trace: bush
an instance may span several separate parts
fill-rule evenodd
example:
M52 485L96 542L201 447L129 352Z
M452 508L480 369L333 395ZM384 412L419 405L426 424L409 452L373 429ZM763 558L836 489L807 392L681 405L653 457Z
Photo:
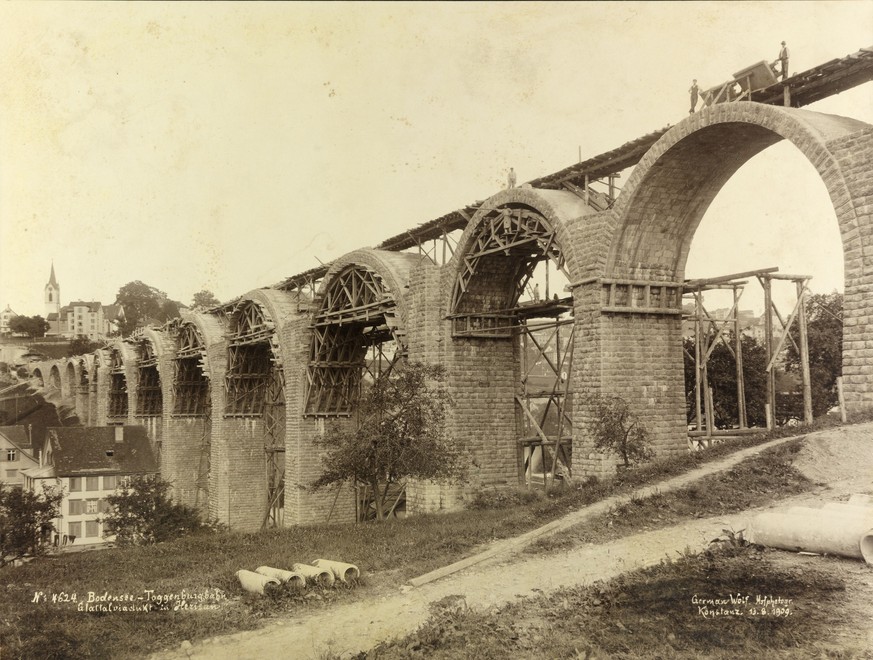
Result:
M116 492L106 498L111 508L109 513L103 520L105 527L104 537L115 535L115 542L119 545L145 545L174 539L209 527L202 521L199 511L182 504L172 502L169 496L170 483L155 475L138 475L129 478Z
M595 413L592 429L595 440L595 450L610 454L617 454L623 461L623 466L628 467L633 463L649 460L655 456L650 446L650 438L647 430L640 419L630 408L629 404L622 397L597 395L592 399Z

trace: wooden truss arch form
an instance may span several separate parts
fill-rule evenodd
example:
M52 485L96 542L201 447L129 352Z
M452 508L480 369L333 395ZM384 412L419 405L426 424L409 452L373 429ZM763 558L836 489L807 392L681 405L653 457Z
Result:
M265 481L267 504L262 521L262 527L283 525L285 468L285 384L275 324L265 308L253 300L244 300L237 304L232 313L228 345L228 362L225 380L227 398L225 415L229 417L261 417L263 421L265 462Z
M181 417L209 417L210 409L210 382L205 372L205 346L202 336L193 323L185 323L176 328L176 349L174 361L173 393L174 397L173 415Z
M491 211L482 219L462 258L452 297L451 314L453 336L506 338L512 336L517 320L515 310L539 263L546 261L570 279L564 255L558 243L556 230L537 210L521 205L509 205ZM512 259L510 272L501 272L499 279L507 288L497 294L477 295L477 280L482 279L494 279L494 274L487 272L489 265L502 258Z
M78 378L75 382L79 394L88 395L90 386L89 379L88 366L84 358L80 358L77 363L78 365Z
M110 350L109 363L110 384L108 406L108 417L113 418L126 418L128 414L128 403L127 380L123 360L119 347L115 347Z
M275 369L281 370L279 346L275 331L275 324L265 309L254 300L243 300L237 304L232 313L230 330L228 338L227 369L225 377L226 397L225 415L231 417L259 417L263 414L267 391Z
M158 369L158 361L153 342L143 336L136 344L136 351L138 356L137 369L137 384L136 415L140 417L156 417L161 415L163 411L163 399L160 375Z
M399 322L394 294L374 270L359 264L353 264L339 271L325 290L311 329L310 359L307 372L306 414L325 416L350 414L358 397L362 377L378 378L386 374L405 353L405 333ZM394 352L385 350L389 342L394 342Z

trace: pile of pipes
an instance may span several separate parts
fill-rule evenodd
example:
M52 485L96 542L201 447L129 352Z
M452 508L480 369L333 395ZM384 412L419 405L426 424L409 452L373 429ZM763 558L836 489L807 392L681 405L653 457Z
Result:
M873 564L873 495L855 494L846 502L831 502L817 508L795 506L785 510L758 514L749 524L747 538L752 543L773 548L862 559L868 564Z
M241 570L236 573L242 587L246 591L254 593L264 594L271 590L285 588L295 590L304 589L308 583L323 587L330 587L334 585L336 580L347 584L360 577L360 572L356 565L324 559L317 559L310 564L296 563L292 564L291 571L267 566L260 566L255 571Z

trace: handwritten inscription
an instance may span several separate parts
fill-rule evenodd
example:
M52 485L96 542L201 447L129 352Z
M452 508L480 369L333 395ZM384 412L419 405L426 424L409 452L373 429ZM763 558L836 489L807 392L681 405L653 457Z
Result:
M787 617L792 615L794 599L768 595L755 595L738 593L725 596L713 597L693 595L691 599L691 604L696 610L697 615L708 619L734 617Z
M164 593L152 589L148 589L135 593L114 593L107 591L99 592L89 591L81 594L76 592L55 592L35 591L31 602L35 604L48 604L74 608L78 611L92 613L122 612L191 611L216 610L228 597L221 589L213 588L200 591L182 590L178 592Z

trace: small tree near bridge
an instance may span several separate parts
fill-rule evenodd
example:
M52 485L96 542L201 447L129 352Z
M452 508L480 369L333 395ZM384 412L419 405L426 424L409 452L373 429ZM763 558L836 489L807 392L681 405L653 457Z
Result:
M595 395L592 400L594 415L592 427L596 450L609 454L616 454L622 459L624 469L634 463L649 460L654 457L654 452L651 448L649 433L638 416L631 410L627 401L617 396Z
M328 448L323 460L323 473L312 485L316 489L349 481L367 484L373 491L377 520L384 520L389 512L386 500L390 487L411 478L430 479L456 479L462 472L460 454L445 435L445 418L452 401L444 383L445 376L443 367L411 362L397 365L390 374L365 387L357 406L357 422L352 430L335 429L320 438L320 444Z

